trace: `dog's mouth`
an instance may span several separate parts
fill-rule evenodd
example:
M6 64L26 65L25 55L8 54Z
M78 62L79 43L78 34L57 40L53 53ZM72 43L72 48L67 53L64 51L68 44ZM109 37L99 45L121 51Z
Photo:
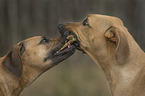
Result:
M79 42L77 36L73 33L69 31L67 31L63 33L65 34L61 35L65 38L64 44L56 53L56 54L60 54L68 51L75 47L76 48L80 47L79 46Z
M66 40L64 45L60 50L56 51L59 52L65 49L66 48L70 48L71 46L75 46L77 50L78 49L80 52L81 50L84 54L86 52L84 50L80 48L80 43L78 39L78 38L74 32L70 31L66 31L63 33L64 32L60 32L62 36L66 38Z
M60 42L55 49L51 51L49 56L44 60L46 61L47 59L51 59L53 61L54 65L55 65L69 57L75 52L77 46L79 46L77 39L75 36L76 35L74 35L68 31L63 33L65 34L63 36L62 34L60 41L58 42Z

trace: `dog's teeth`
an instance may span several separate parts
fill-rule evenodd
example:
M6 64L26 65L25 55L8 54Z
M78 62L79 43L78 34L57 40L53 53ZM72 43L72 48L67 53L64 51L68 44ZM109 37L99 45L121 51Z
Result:
M73 35L69 35L67 38L69 40L71 40L75 37Z
M75 39L73 35L71 35L67 37L67 40L70 40L67 42L66 40L64 45L59 51L58 49L57 53L61 51L67 47L68 48L70 48L70 45L74 42L76 41L76 37Z
M68 48L70 48L70 45L68 45Z

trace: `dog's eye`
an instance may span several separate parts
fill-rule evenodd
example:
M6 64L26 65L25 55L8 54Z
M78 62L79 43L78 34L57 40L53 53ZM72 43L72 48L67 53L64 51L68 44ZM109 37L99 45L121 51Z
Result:
M23 42L19 44L20 48L20 54L22 54L25 50L24 43Z
M40 44L48 43L49 41L50 40L45 37L41 37L43 38L40 42Z
M85 26L86 26L90 25L88 23L88 19L85 19L83 22L84 27Z

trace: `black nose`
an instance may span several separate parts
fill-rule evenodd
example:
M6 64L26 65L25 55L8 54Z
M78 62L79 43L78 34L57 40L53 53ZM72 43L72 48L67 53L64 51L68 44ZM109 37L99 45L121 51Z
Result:
M62 31L64 27L64 24L59 24L58 27L59 30Z

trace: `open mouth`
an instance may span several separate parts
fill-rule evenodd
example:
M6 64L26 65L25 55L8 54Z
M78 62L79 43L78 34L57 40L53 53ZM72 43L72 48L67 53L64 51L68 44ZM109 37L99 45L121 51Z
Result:
M52 66L56 65L60 62L66 59L72 55L73 55L76 49L79 45L77 39L73 33L71 33L68 31L63 33L65 34L63 35L62 35L60 40L57 42L59 42L57 46L55 46L55 48L49 52L49 53L48 57L44 58L44 62L45 62L49 59L52 60L53 64L52 62Z
M66 39L63 46L56 52L56 55L63 54L61 53L66 53L73 49L74 48L75 48L79 47L79 43L77 38L75 34L69 31L67 31L63 33L65 34L61 35L66 38Z
M52 65L55 65L69 57L74 53L76 48L79 48L79 42L76 36L73 32L67 31L66 32L65 31L63 35L62 33L61 39L62 38L60 42L61 42L61 46L56 47L53 51L52 50L50 54L46 59L45 57L45 62L47 59L51 59L54 64Z
M48 57L43 60L46 61L49 59L51 59L53 63L53 65L55 65L62 61L66 59L72 55L73 55L74 51L75 53L76 48L75 43L76 39L73 39L75 38L70 36L70 38L68 37L61 36L61 38L57 46L50 52Z
M65 49L70 48L74 46L75 46L75 48L84 53L86 53L81 47L80 49L80 44L78 39L75 33L70 31L66 31L63 33L64 32L60 32L62 36L66 38L65 44L64 44L62 48L61 46L61 49L57 51L57 53L65 51Z

